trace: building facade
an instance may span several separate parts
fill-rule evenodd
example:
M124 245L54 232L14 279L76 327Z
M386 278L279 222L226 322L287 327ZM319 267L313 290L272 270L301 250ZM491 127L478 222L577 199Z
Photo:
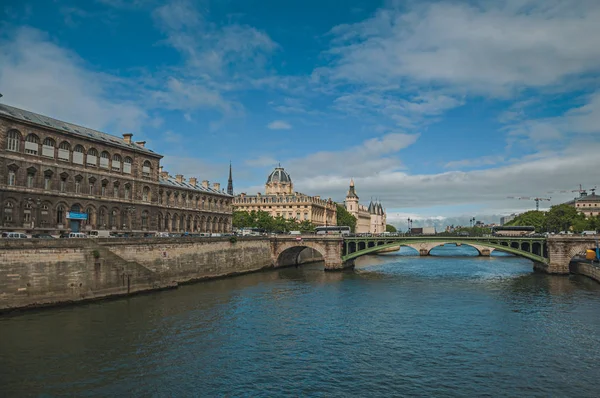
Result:
M265 194L259 193L255 195L249 195L242 193L234 198L233 204L235 211L263 211L269 213L272 217L276 217L280 216L288 219L295 219L300 222L303 221L309 221L318 226L323 226L327 225L334 226L337 222L337 208L335 203L330 198L327 200L321 199L320 196L310 196L294 191L291 176L281 167L276 167L268 177L265 186Z
M190 232L231 232L233 196L221 191L219 183L209 186L208 180L198 184L196 177L186 182L182 175L171 176L159 165L163 156L145 147L145 141L132 142L132 134L124 134L122 138L5 105L0 104L0 192L1 230L56 233L62 231L111 230L116 232L153 231Z
M600 216L600 196L595 194L595 189L591 189L592 193L588 195L586 191L580 191L580 197L565 203L574 207L581 213L585 215L585 217Z
M380 202L376 201L375 202L371 201L368 207L360 204L355 189L354 181L351 180L349 189L344 204L347 211L357 219L355 233L381 233L386 231L386 213Z

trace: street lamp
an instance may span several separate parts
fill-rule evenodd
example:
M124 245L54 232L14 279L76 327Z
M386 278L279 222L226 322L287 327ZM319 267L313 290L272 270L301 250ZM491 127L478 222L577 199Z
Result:
M413 220L409 218L407 219L408 225L408 232L410 235L412 227L412 222Z

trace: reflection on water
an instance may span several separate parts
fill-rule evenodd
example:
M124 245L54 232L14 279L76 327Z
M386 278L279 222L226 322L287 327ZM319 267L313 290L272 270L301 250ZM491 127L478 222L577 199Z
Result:
M0 396L275 396L561 396L596 396L597 351L600 347L600 285L584 277L551 276L532 272L532 262L513 256L469 257L474 249L465 246L436 248L438 256L420 257L408 256L403 252L358 258L355 271L335 273L323 272L323 263L283 269L183 286L179 289L115 300L35 312L0 319L0 354L3 370L0 374Z

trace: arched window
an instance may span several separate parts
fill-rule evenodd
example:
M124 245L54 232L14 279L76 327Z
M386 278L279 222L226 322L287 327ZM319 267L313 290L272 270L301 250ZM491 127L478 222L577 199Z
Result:
M147 177L149 177L151 174L151 163L147 160L145 161L144 162L142 168L142 176Z
M144 187L143 189L142 196L142 200L146 202L150 201L150 188L148 187Z
M129 174L131 174L132 164L132 160L130 157L126 157L124 160L123 168L123 172Z
M66 141L64 141L60 143L58 150L58 159L64 161L69 161L70 159L70 144Z
M122 159L120 155L119 154L115 154L113 155L112 164L112 170L120 172L121 171L121 167Z
M143 230L148 228L148 220L149 216L148 211L143 211L141 215L141 222Z
M161 190L159 190L158 199L158 204L162 204L163 202L163 191Z
M92 207L88 207L86 210L87 217L86 224L89 225L93 225L93 215L94 211Z
M98 153L96 149L92 148L91 147L88 151L86 159L86 164L90 166L95 167L97 166L98 157Z
M35 182L35 177L37 170L33 167L31 167L27 169L27 173L26 186L28 188L34 188Z
M84 150L83 146L79 145L76 145L73 151L73 163L83 165L84 159Z
M39 150L39 138L34 134L30 134L26 137L25 148L25 152L26 154L37 155Z
M108 152L104 151L101 153L100 160L100 167L103 168L108 169L109 167L110 156Z
M100 208L98 213L98 217L97 222L99 228L101 227L105 227L106 219L106 212L105 208Z
M60 205L57 208L56 214L57 216L56 220L57 224L63 224L64 219L65 215L65 210L64 206Z
M11 130L7 133L7 137L6 150L9 151L17 152L19 151L21 134L16 130Z
M47 137L46 139L45 137L42 147L42 156L53 158L55 157L55 148L56 144L53 138Z

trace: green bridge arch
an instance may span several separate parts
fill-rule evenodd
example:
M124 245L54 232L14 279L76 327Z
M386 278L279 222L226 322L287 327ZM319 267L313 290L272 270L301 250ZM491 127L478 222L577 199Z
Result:
M371 254L382 250L399 246L407 246L424 243L439 243L435 247L450 243L473 246L483 246L499 250L540 263L547 264L549 260L543 256L546 243L545 238L510 238L502 239L454 238L450 237L428 238L413 238L401 237L396 239L392 238L344 238L345 253L342 257L343 262L355 259L364 255ZM528 243L531 252L511 247L512 242L518 242L520 248L522 243ZM534 242L540 244L540 248L541 256L533 253L533 246ZM349 244L354 242L357 250L349 253L348 251ZM358 251L358 242L365 242L365 248ZM368 247L370 242L376 245ZM509 244L504 246L502 242Z

